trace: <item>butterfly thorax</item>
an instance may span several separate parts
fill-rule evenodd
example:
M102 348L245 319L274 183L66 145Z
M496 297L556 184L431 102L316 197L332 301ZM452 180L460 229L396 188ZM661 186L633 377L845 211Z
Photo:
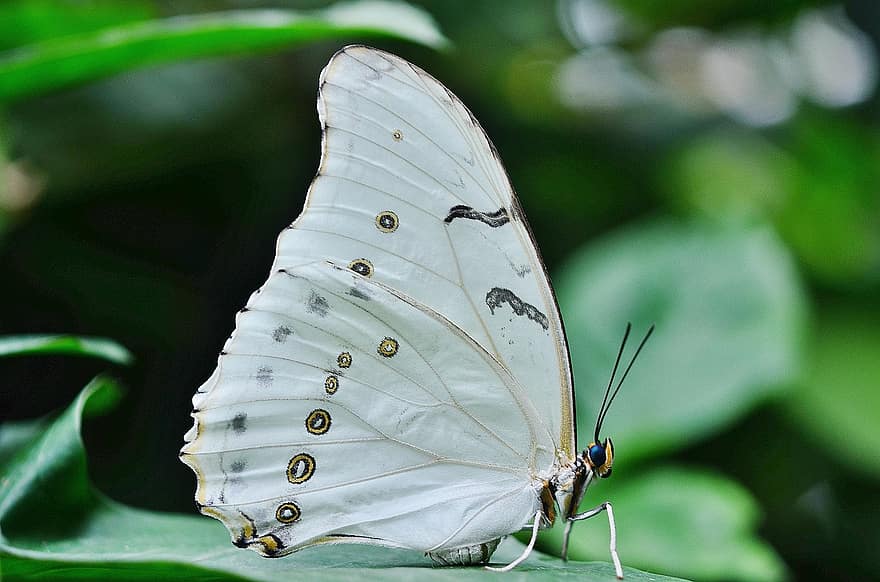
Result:
M581 456L577 456L571 463L562 466L547 482L544 490L548 493L542 494L542 502L549 494L563 517L567 519L575 513L593 476L593 472L588 464ZM544 514L549 518L553 515L552 508L547 508L547 501L544 501Z

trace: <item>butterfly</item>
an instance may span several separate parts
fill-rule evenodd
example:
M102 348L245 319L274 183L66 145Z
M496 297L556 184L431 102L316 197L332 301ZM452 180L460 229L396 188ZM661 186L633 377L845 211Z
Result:
M587 450L577 452L574 392L567 343L555 297L526 219L497 152L476 119L454 94L428 73L395 55L364 46L347 46L334 55L320 76L318 108L323 134L320 168L310 187L302 214L280 234L270 275L237 315L235 330L222 349L216 369L193 397L193 422L180 457L197 475L196 501L200 512L224 522L235 544L271 558L321 544L358 542L419 550L441 565L484 564L505 535L530 528L532 537L522 556L500 570L512 569L530 554L539 528L553 525L558 510L566 524L565 545L573 523L606 511L611 531L611 554L617 576L622 577L611 504L578 513L578 507L591 480L611 475L614 452L611 438L599 439L603 420L624 378L611 390L629 330L625 336Z

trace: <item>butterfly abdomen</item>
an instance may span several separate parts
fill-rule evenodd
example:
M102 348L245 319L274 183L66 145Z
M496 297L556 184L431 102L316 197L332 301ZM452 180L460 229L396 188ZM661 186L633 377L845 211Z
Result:
M491 556L500 543L500 538L482 543L426 553L435 565L442 566L461 566L476 565L488 563Z

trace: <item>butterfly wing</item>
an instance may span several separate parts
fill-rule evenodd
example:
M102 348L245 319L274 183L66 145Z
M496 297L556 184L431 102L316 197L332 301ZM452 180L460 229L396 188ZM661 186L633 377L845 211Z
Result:
M194 397L195 425L180 456L199 475L196 499L204 513L222 520L237 543L274 558L306 545L337 540L364 540L426 551L486 542L522 528L540 505L532 471L539 457L553 453L554 439L527 395L501 364L458 327L422 304L385 285L329 263L314 263L275 272L237 316L236 330L224 347L216 372Z
M559 458L573 460L576 443L573 394L566 340L552 289L525 219L497 152L474 117L458 98L432 76L395 55L362 46L349 46L335 55L322 74L318 109L324 131L323 154L319 171L311 187L304 212L280 237L274 268L286 268L316 260L329 260L352 268L418 300L460 327L505 366L524 388L544 420L554 429Z
M427 73L390 54L364 47L349 47L336 54L322 74L319 108L324 134L322 161L301 217L281 234L271 276L242 312L214 373L194 397L195 421L181 456L198 474L197 500L203 513L222 519L238 543L274 557L311 544L343 539L395 545L427 551L485 542L521 528L540 506L537 489L559 461L574 457L573 397L564 335L552 291L519 205L495 151L475 119L454 95Z

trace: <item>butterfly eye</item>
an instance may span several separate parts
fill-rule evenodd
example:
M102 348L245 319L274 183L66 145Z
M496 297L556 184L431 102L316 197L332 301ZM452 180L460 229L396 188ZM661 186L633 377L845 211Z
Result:
M598 468L604 465L606 461L606 455L605 448L599 444L593 443L588 450L588 455L590 463L593 468Z

